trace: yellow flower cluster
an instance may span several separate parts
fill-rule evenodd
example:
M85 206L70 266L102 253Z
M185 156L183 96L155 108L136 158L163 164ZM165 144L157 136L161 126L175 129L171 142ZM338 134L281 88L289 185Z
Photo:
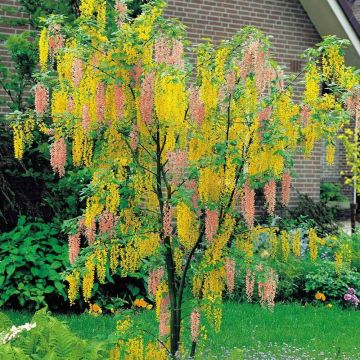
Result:
M100 283L103 284L105 283L106 271L108 260L108 254L106 248L97 248L95 251L96 267L97 277Z
M71 304L73 304L78 294L79 285L80 281L80 275L79 271L75 270L70 274L68 276L67 274L66 281L69 283L68 296L70 303Z
M144 358L144 349L143 338L140 336L136 336L138 337L128 339L125 353L124 360L143 360Z
M209 167L200 169L199 174L199 189L200 199L205 203L214 202L218 201L221 193L223 184L222 179L221 171L217 171Z
M31 116L22 123L15 123L12 125L13 129L13 135L14 157L20 161L23 157L26 146L30 146L33 140L33 131L35 128L35 119Z
M48 33L46 28L44 27L41 32L40 34L39 41L39 61L41 69L42 70L46 70L49 53L49 46Z
M162 282L158 285L155 297L156 311L156 316L158 320L160 319L161 303L163 296L168 293L168 287L165 282Z
M308 233L309 243L310 260L315 261L317 260L318 252L318 237L315 230L314 229L310 229Z
M209 272L205 274L203 288L203 302L202 309L207 319L213 326L215 331L217 332L220 330L222 318L222 293L225 287L224 283L225 275L225 271L223 267L222 268L210 270Z
M293 252L296 257L300 257L301 255L301 235L300 230L296 230L293 235L292 240L292 246Z
M109 263L110 269L113 274L116 272L119 265L120 247L117 243L116 244L117 239L115 239L112 244L110 250L110 261Z
M233 232L235 224L235 218L233 218L229 215L226 215L225 220L221 228L219 235L215 236L211 245L206 251L204 257L206 261L206 264L211 265L217 265L223 256L224 249L229 240L231 235Z
M305 82L304 101L311 106L313 106L317 103L320 91L320 75L315 64L313 63L311 64L310 64L309 68L305 76Z
M276 231L271 231L269 235L269 240L271 252L271 256L272 258L276 258L277 257L278 249L278 238L276 233L274 232Z
M93 287L94 283L95 271L95 262L94 255L92 255L86 260L85 265L85 273L83 277L83 297L85 301L89 301L91 297Z
M24 133L21 124L18 123L13 125L13 139L14 151L14 155L16 159L21 160L23 157L25 145L24 144Z
M348 270L351 268L351 264L352 254L351 245L346 243L342 243L344 244L341 244L339 249L336 251L335 256L335 260L334 264L336 272L340 275L341 273L344 269Z
M84 130L80 123L74 130L73 137L73 141L72 152L73 162L74 166L79 166L83 164L87 167L91 165L92 159L93 146L92 141L89 136Z
M119 333L122 334L126 333L129 329L130 330L133 325L133 322L131 318L129 317L127 317L122 320L117 321L116 328Z
M282 231L281 234L281 238L282 254L282 258L284 262L287 262L288 258L290 254L290 250L289 235L286 231Z
M94 221L98 215L100 215L104 208L104 206L99 195L95 195L88 198L87 197L85 216L85 224L88 228L92 227Z
M132 272L136 272L139 268L140 263L141 259L138 247L137 246L137 239L135 238L136 239L131 239L125 246L120 249L120 265L124 273Z
M145 356L144 360L165 360L169 357L167 357L166 349L157 342L149 342L146 346L145 352Z
M336 149L334 145L330 144L326 146L326 161L328 165L332 165L334 164L335 154Z
M143 259L150 256L154 254L158 251L160 244L160 237L158 233L149 233L144 237L140 237L136 239L138 249L140 257Z
M338 46L330 46L324 54L322 58L323 72L324 77L327 82L331 82L332 81L337 82L341 81L344 75L345 71L345 66L344 57L340 54L340 50Z
M225 47L220 47L217 52L216 54L215 63L215 77L219 84L223 83L224 79L224 66L229 55L230 51L230 49Z
M203 276L199 275L194 275L192 279L192 292L195 298L199 298L201 289L202 288L203 280Z
M335 254L335 258L334 265L336 273L339 275L341 274L343 267L343 257L341 251L337 251Z
M113 183L111 183L107 185L108 193L106 199L106 208L109 212L113 213L117 213L120 200L119 188L117 184Z
M165 75L163 76L157 76L155 84L155 109L159 122L164 126L168 126L176 132L181 132L186 125L184 121L184 116L187 105L186 91L184 82L177 79L170 75Z
M189 206L183 203L179 203L176 208L177 222L177 230L179 238L180 243L184 246L186 250L190 250L194 246L196 239L197 233L195 225L195 214L191 210Z
M202 82L200 90L200 95L201 99L204 104L206 113L206 116L210 116L216 108L217 104L218 93L218 89L216 85L213 83L211 71L209 70L204 70L202 73Z

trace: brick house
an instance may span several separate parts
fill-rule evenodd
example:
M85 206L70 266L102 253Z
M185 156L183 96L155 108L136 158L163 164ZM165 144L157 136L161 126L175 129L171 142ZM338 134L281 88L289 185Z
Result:
M179 18L187 27L189 40L196 44L203 38L210 38L216 43L231 36L242 27L248 25L256 26L272 37L273 47L273 57L290 72L300 72L303 64L298 56L306 49L313 46L321 40L321 35L335 34L343 38L348 38L352 44L347 54L347 60L349 64L360 67L360 53L359 30L360 0L227 0L168 0L167 16ZM343 182L339 172L344 169L344 154L341 147L336 156L335 166L331 167L325 166L323 145L319 143L315 148L312 158L306 160L300 155L296 160L296 169L299 177L294 181L295 188L300 192L309 194L315 200L319 199L321 181ZM24 27L12 28L0 25L0 34L11 34L23 31ZM20 8L18 0L1 0L2 5ZM9 61L4 47L0 43L0 54L2 61ZM1 17L10 17L15 15L0 13ZM0 107L0 114L7 111L6 107ZM0 97L6 95L0 89ZM351 189L347 191L350 196Z

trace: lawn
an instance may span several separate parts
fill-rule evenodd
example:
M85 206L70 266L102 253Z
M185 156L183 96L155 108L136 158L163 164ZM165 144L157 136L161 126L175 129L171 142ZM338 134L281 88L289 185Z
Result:
M235 348L244 349L245 359L360 359L360 334L359 330L360 312L335 308L331 308L293 305L277 305L273 313L256 305L227 302L224 307L222 331L217 335L209 334L209 338L204 347L198 349L201 354L198 358L211 359L220 359L227 358L236 359L241 358L241 352ZM73 331L83 338L104 339L114 331L116 319L112 316L104 316L94 317L85 315L58 315L58 318L66 322ZM31 317L30 313L6 312L16 325L28 321ZM154 311L144 311L137 314L143 324L154 324Z

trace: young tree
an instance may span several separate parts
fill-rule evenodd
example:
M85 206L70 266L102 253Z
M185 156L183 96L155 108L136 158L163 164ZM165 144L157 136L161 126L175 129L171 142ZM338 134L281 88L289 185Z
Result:
M19 116L14 125L15 154L22 154L27 137L25 129L29 121L35 121L51 138L51 164L55 172L63 177L68 159L76 166L86 166L92 171L92 182L82 191L87 203L83 216L77 221L69 238L69 252L74 268L68 275L70 302L75 301L81 281L84 300L90 301L96 271L98 282L104 282L109 272L120 271L123 276L145 269L148 273L149 296L154 296L159 324L159 349L149 342L143 354L142 338L134 337L122 342L111 354L115 358L127 351L137 359L163 357L167 352L174 357L182 350L182 327L185 286L192 287L191 340L191 357L195 354L201 315L218 331L221 324L222 295L226 287L230 293L234 288L235 254L240 250L251 255L254 237L262 230L255 226L254 190L263 187L269 215L275 213L276 183L282 182L282 202L286 205L289 201L293 157L300 151L310 157L315 141L326 139L328 159L332 163L335 136L348 118L342 102L358 83L358 75L344 65L341 44L333 38L307 54L309 60L305 70L305 92L301 103L294 102L291 85L270 56L270 42L261 32L253 28L244 28L230 40L222 42L216 50L210 42L198 45L195 69L184 52L185 38L184 28L178 21L161 16L166 5L160 0L143 7L143 13L135 19L128 18L126 4L120 1L115 3L117 31L107 32L106 1L83 0L80 5L80 16L72 26L61 24L61 18L50 17L40 36L40 71L35 89L35 110ZM262 302L272 305L276 289L276 276L271 270L260 288ZM320 97L320 86L325 77L335 90ZM84 234L90 246L80 251L80 240ZM131 328L128 320L118 326L125 333Z

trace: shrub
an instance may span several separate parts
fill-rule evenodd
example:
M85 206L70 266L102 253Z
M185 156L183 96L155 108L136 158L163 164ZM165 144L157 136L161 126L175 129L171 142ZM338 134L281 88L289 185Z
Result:
M340 185L328 182L323 182L320 186L320 197L321 201L326 203L330 201L338 201L340 202L346 200L347 198L342 194Z
M360 273L352 270L344 270L339 274L336 273L333 263L326 261L319 263L314 265L314 270L306 275L305 289L310 298L314 299L315 293L319 292L324 293L329 301L335 301L344 304L346 303L343 298L349 288L360 289Z
M67 298L65 287L61 277L61 272L64 271L67 263L67 246L59 241L59 227L54 223L46 224L40 220L32 222L27 222L26 218L22 216L18 221L18 225L11 231L0 235L0 282L1 289L0 296L0 306L16 308L39 309L41 306L48 305L55 309L63 306Z

